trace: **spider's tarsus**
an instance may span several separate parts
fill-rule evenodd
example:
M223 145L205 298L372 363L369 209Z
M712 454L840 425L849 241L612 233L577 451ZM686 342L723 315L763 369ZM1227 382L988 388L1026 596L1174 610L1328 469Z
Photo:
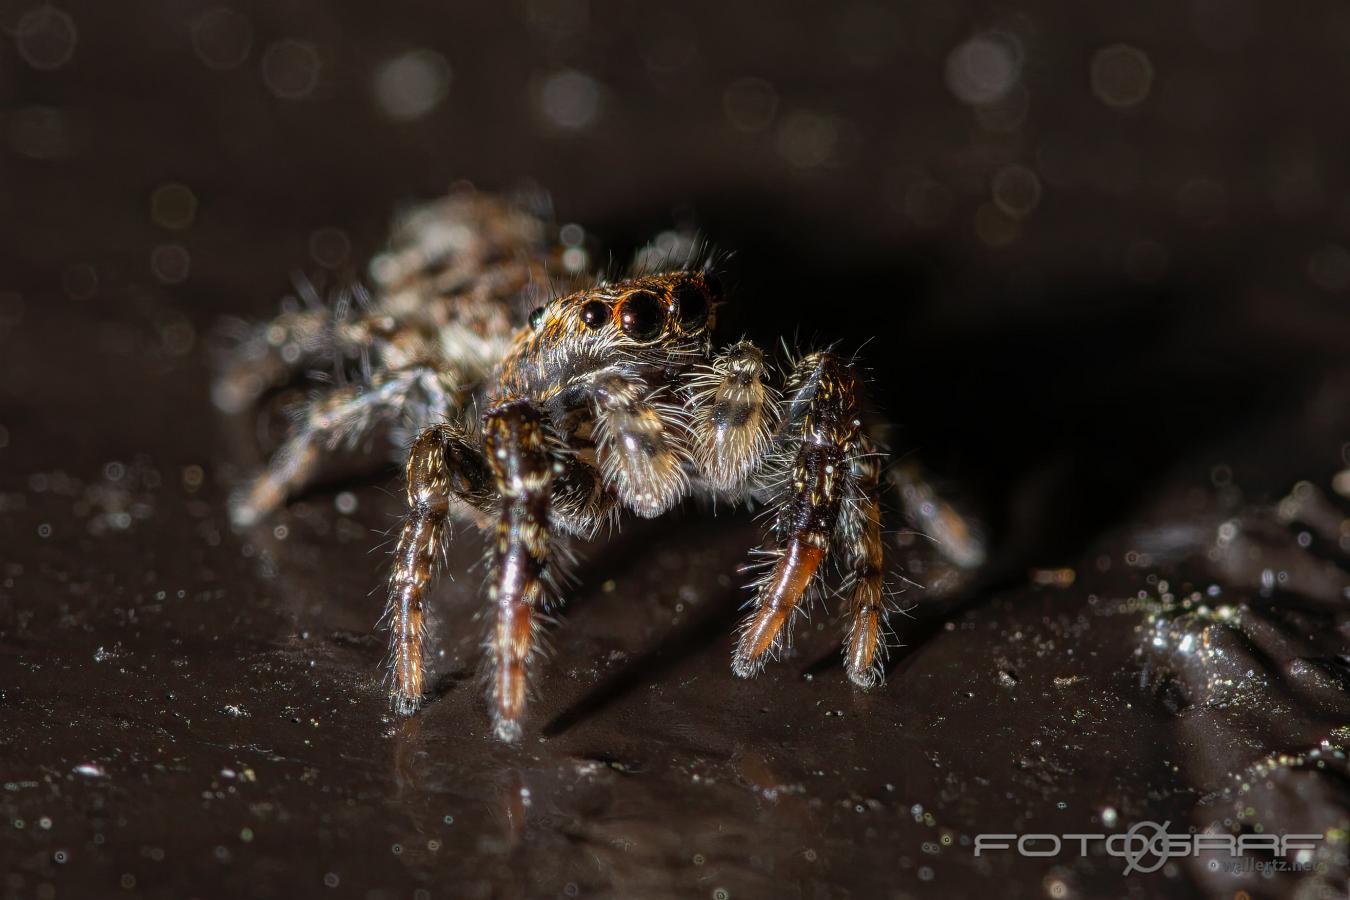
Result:
M863 670L850 670L847 676L853 685L864 690L870 690L876 688L884 682L881 674L875 666L871 666Z
M748 679L755 677L762 671L764 661L751 659L744 656L738 651L733 656L731 668L734 674L738 677Z
M522 736L522 728L518 720L500 719L495 722L494 731L497 738L502 741L508 743L518 743Z
M263 517L263 510L257 505L251 502L249 492L235 492L228 501L228 512L231 524L236 528L243 529L250 528L257 524Z
M396 714L403 717L411 717L421 708L421 697L412 697L395 694L391 696L391 707Z

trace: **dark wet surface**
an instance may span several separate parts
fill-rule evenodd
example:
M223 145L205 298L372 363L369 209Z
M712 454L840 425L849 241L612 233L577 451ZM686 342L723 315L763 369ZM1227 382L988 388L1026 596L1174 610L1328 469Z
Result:
M949 6L895 15L869 5L772 15L752 4L621 11L535 1L499 15L418 7L395 19L297 2L238 9L248 29L194 4L70 5L77 41L47 22L2 59L6 124L0 216L0 840L6 896L588 896L819 897L866 896L1344 896L1350 805L1350 576L1350 326L1343 173L1346 18L1331 5L1291 18L1254 3L1139 6L1090 17L1066 3L998 13ZM728 663L753 519L695 509L632 527L588 552L519 749L492 740L477 675L479 544L465 534L451 551L456 580L437 591L435 700L412 722L391 721L380 684L377 618L384 534L398 515L394 476L319 490L259 531L232 533L222 501L260 452L250 421L226 421L210 409L207 343L222 315L268 316L293 271L344 270L372 252L392 206L466 176L494 188L529 175L553 191L560 217L593 227L622 257L635 242L690 215L728 250L737 300L726 336L793 334L862 345L896 455L922 460L945 493L987 523L990 563L963 583L938 569L923 540L897 533L893 548L914 580L886 688L862 696L836 663L838 626L817 611L790 657L750 683L732 678ZM973 855L976 833L1118 832L1144 820L1195 830L1327 833L1301 874L1237 876L1209 868L1210 856L1123 878L1118 857ZM944 80L954 47L989 32L1015 38L1028 108L971 111ZM416 122L391 122L370 86L382 62L418 46L444 53L453 74L441 105ZM1147 54L1152 86L1129 110L1133 57L1093 96L1092 54L1120 41ZM766 79L778 101L759 109L751 76ZM27 6L3 3L0 22L12 34ZM1027 212L1024 170L1040 192Z

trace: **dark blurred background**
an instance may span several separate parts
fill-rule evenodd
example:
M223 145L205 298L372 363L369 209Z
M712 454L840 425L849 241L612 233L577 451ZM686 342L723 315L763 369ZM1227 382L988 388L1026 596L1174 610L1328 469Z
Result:
M144 294L190 320L182 352L198 347L211 313L268 314L294 273L360 272L397 205L439 193L458 178L503 191L531 180L552 193L559 218L596 230L618 259L657 229L693 225L733 256L738 305L727 326L766 340L781 333L865 348L885 415L903 426L893 445L993 497L1046 461L1047 446L1075 498L1088 477L1095 496L1081 515L1102 519L1181 444L1204 440L1346 352L1350 209L1344 192L1350 86L1350 14L1341 3L1303 4L1293 13L1253 0L1203 0L1087 6L1074 3L604 4L578 0L522 0L501 4L159 3L48 5L6 0L2 10L4 179L0 192L6 309L61 302L96 318ZM11 354L2 380L11 398L52 377ZM63 376L79 381L75 358Z
M0 689L6 793L0 823L10 896L287 894L340 888L355 896L914 896L934 887L968 895L993 875L1010 896L1230 896L1249 882L1212 881L1199 866L1121 882L1114 861L973 860L967 848L976 830L1089 829L1151 817L1205 827L1252 802L1273 830L1347 827L1346 782L1278 780L1264 801L1224 793L1269 757L1343 745L1350 631L1344 611L1350 336L1350 5L1242 0L944 2L424 2L0 0ZM660 230L694 226L725 252L734 297L724 334L859 347L896 456L916 461L989 530L992 568L945 606L911 590L890 687L866 698L846 688L825 634L775 677L736 683L724 672L749 521L627 531L621 550L591 562L536 712L536 739L518 754L489 742L473 676L477 624L451 611L437 699L407 735L383 718L371 589L383 563L367 553L398 512L391 475L361 489L356 517L327 490L287 512L271 535L231 535L222 512L226 490L258 456L230 439L208 403L208 349L222 316L269 317L298 274L327 286L361 276L396 210L464 179L486 190L546 189L560 222L582 223L617 261ZM1225 640L1191 618L1167 632L1168 584L1232 595L1242 626L1290 584L1313 611L1242 635L1225 662L1147 661L1152 648ZM1238 541L1210 547L1217 522L1259 520L1294 541L1281 499L1298 482L1316 486L1321 524L1278 560ZM1259 683L1235 702L1212 691L1255 673ZM1344 886L1344 841L1326 878ZM473 573L444 594L472 596Z

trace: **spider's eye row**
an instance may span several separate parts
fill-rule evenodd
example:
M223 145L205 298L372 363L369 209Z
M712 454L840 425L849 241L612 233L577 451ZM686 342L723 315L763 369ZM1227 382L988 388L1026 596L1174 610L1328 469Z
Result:
M639 341L648 341L657 338L663 330L665 317L664 304L656 294L648 291L635 291L624 299L619 309L619 317L621 329L626 336Z
M541 306L532 311L529 316L528 322L531 329L537 331L542 325L546 309L545 307Z
M585 304L580 311L580 318L584 325L592 330L601 328L609 321L610 315L609 307L602 301L594 300Z
M701 290L694 283L686 282L676 287L673 293L675 304L674 312L681 329L686 332L695 332L707 323L709 309L708 303Z

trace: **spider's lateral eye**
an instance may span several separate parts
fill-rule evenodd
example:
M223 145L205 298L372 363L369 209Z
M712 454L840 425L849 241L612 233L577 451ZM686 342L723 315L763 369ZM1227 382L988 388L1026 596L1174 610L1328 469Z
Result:
M581 308L580 315L581 320L586 327L594 330L602 327L609 321L610 315L609 307L601 301L594 300L587 303Z
M648 291L635 291L624 299L619 309L619 319L623 333L634 340L643 341L652 340L659 336L663 328L665 315L662 301L655 294Z
M542 325L546 309L542 306L533 310L530 314L528 320L530 328L537 331Z
M676 287L674 291L675 314L682 330L692 332L701 328L707 323L709 308L707 300L698 286L689 281Z

